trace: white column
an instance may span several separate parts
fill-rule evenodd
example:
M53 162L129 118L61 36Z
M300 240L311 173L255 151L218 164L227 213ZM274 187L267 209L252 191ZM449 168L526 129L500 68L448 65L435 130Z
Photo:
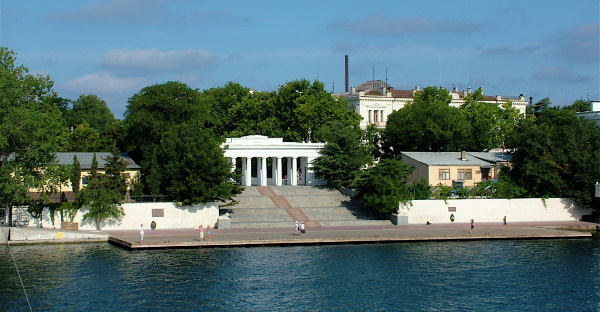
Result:
M292 170L292 157L286 157L287 163L285 173L286 171L286 176L287 182L286 180L286 185L292 185L291 182L293 180L292 178L295 174Z
M277 157L271 157L272 168L271 169L272 180L271 185L277 185Z
M257 186L261 186L262 180L261 182L262 170L263 170L262 165L262 157L256 157L256 175L257 175L256 179L256 184Z
M292 160L292 164L291 175L288 175L289 180L291 180L291 185L295 186L296 184L297 186L297 159L296 157L292 157L291 160Z
M373 119L372 118L372 110L368 110L368 123L372 123Z
M250 186L251 184L251 158L245 157L241 157L242 163L242 185L246 186Z
M280 157L276 157L276 172L273 173L274 176L276 180L275 185L280 186L283 184L282 181L282 158Z
M316 179L314 175L314 171L310 169L309 168L310 165L309 164L315 159L311 157L307 157L307 166L306 175L305 182L306 180L306 185L315 185L316 183Z
M300 157L299 160L299 165L298 163L300 175L297 183L299 184L297 185L306 185L305 180L306 171L305 169L307 166L306 157Z
M260 161L260 165L258 165L257 176L258 180L259 178L258 184L261 186L266 186L267 184L267 158L265 157L260 157L259 159L258 157L257 165Z

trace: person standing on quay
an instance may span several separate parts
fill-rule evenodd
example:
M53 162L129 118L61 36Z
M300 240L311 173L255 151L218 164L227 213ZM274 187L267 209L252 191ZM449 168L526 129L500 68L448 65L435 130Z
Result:
M476 232L474 225L474 221L475 220L471 219L470 224L470 232L472 233Z
M300 227L300 233L301 235L305 234L305 226L304 222L301 222Z
M502 230L507 229L508 229L507 224L507 219L505 215L503 218L503 223Z
M206 233L207 235L207 241L210 241L211 237L211 229L209 224L207 227Z
M140 235L141 237L141 241L143 241L144 237L144 229L143 224L141 224L139 230Z
M199 240L203 241L204 240L204 236L205 228L204 230L203 225L200 225L199 230Z

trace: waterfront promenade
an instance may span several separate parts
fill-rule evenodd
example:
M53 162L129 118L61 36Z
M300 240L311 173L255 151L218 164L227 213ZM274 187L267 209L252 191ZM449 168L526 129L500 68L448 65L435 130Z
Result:
M139 232L135 230L106 231L110 242L129 249L193 248L272 246L343 244L378 243L433 241L524 239L575 238L591 237L591 232L595 230L598 224L578 221L559 221L555 222L511 222L508 229L502 230L500 222L476 224L476 232L470 234L469 223L451 223L423 225L375 226L345 227L324 227L306 228L306 235L295 235L291 226L288 230L284 228L213 229L209 240L206 236L204 241L199 240L199 229L158 229L154 230L146 229L144 241L140 240Z

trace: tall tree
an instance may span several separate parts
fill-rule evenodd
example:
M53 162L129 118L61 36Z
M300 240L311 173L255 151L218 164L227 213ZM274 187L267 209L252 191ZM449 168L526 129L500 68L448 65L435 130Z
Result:
M526 196L535 197L571 197L580 205L590 207L594 193L594 183L600 179L600 128L592 121L577 117L574 110L550 108L541 111L538 115L520 122L513 134L508 141L508 147L513 148L513 165L509 173L514 182L525 188Z
M2 179L0 186L0 202L8 206L18 203L25 203L32 199L26 194L29 188L42 188L49 177L44 169L53 163L54 158L51 153L57 151L60 144L65 138L67 133L61 111L57 105L57 95L52 89L53 83L48 76L39 76L30 75L26 67L16 65L15 53L4 47L0 47L0 175Z
M355 183L355 188L357 192L356 199L363 199L363 206L381 214L396 213L400 204L406 204L414 197L404 181L409 176L413 169L401 160L393 159L383 159L374 166L369 168L360 174Z
M98 171L98 163L95 153L93 160L89 178L87 180L87 184L79 193L78 202L85 211L83 218L85 220L93 220L98 230L100 230L102 225L105 220L113 218L117 219L124 215L124 211L121 205L127 188L126 179L124 175L126 164L117 151L113 151L112 155L106 159L105 173L101 175Z
M235 123L236 121L230 112L231 109L241 104L251 93L249 88L244 87L238 83L228 82L225 86L218 88L212 88L202 92L203 97L206 101L212 107L212 111L215 118L216 128L217 133L226 134L232 132L235 128Z
M107 103L96 95L90 94L86 95L80 95L78 99L73 102L73 106L67 114L66 120L71 128L84 122L88 122L89 126L99 132L103 132L111 126L117 121L113 114L107 105Z
M176 82L167 82L167 83L150 86L145 88L130 98L125 115L124 121L126 149L134 159L142 168L143 180L150 172L150 168L157 165L152 163L152 155L161 142L164 135L171 129L178 125L193 122L198 127L197 131L213 128L214 124L214 119L210 112L211 108L202 98L200 92L182 83Z
M231 171L231 166L224 156L224 153L220 146L221 142L220 138L212 133L210 129L198 130L201 125L191 122L172 127L163 137L156 153L157 162L161 166L155 169L161 174L161 193L171 196L175 201L185 205L189 205L215 201L226 202L233 201L234 196L240 194L243 188L239 183L239 178Z
M465 102L460 109L465 116L470 125L469 146L469 150L474 151L483 151L502 147L507 136L511 134L515 127L518 121L522 116L517 109L512 106L512 103L508 102L499 107L496 103L484 103L485 97L481 88L465 97Z
M317 134L326 139L327 143L319 152L321 156L312 161L312 167L316 177L327 180L328 184L335 186L349 187L364 166L372 163L373 159L370 155L370 150L361 140L361 132L358 126L353 127L339 121L334 123L328 128L321 129L322 133Z
M386 156L390 158L396 157L402 151L430 151L434 152L447 151L458 151L468 148L469 125L465 117L458 108L450 106L451 96L447 90L434 87L427 87L422 91L417 93L413 102L408 104L404 108L389 115L387 124L383 134Z

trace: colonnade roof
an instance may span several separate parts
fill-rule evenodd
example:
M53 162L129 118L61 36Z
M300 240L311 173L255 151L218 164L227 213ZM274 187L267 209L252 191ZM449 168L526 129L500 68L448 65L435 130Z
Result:
M222 144L226 157L308 157L315 158L319 156L319 150L324 147L324 143L310 143L284 142L282 138L270 138L266 136L258 135L251 135L238 138L227 138L225 143Z

